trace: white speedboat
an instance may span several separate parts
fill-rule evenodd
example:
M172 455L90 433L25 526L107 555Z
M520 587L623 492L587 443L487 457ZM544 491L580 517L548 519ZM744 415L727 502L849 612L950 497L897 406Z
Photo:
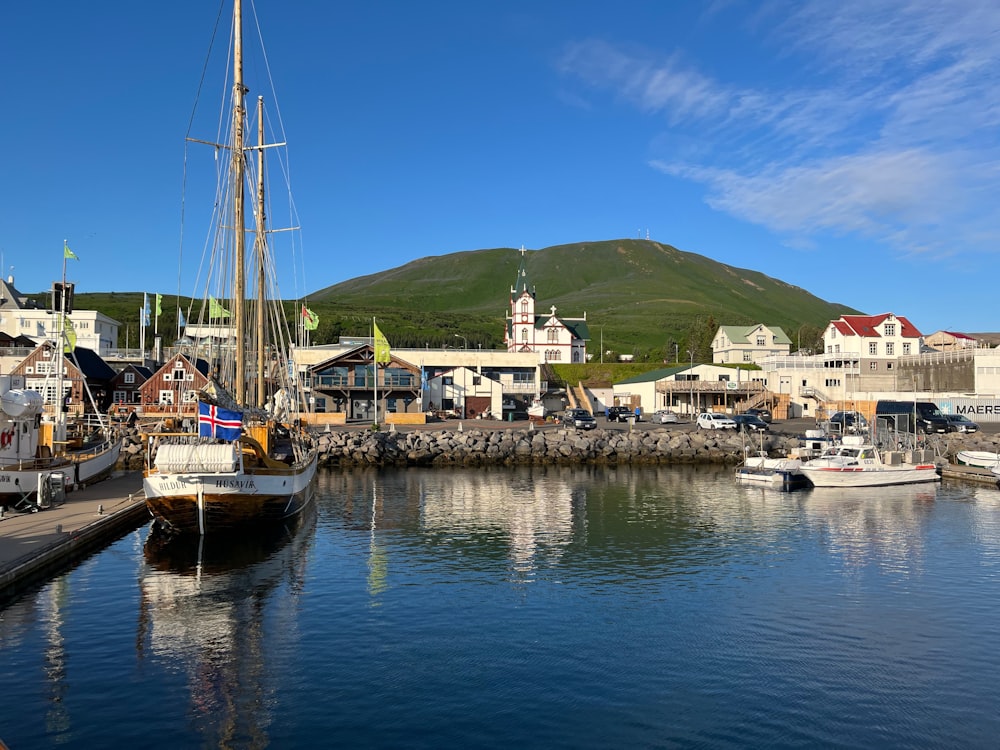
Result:
M768 486L778 489L789 490L808 486L808 482L800 470L802 462L799 458L770 458L762 452L757 455L749 456L745 459L744 464L736 469L735 476L738 483Z
M939 481L940 475L930 450L895 451L883 451L860 436L845 436L841 444L827 449L817 458L804 462L798 469L815 487L867 487Z
M959 464L982 468L992 468L1000 466L1000 454L994 452L982 451L959 451L956 455L956 459Z

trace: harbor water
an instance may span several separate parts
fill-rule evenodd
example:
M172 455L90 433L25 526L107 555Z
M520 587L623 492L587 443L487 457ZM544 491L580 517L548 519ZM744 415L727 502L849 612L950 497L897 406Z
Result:
M672 748L676 747L993 748L1000 728L1000 490L954 483L871 489L782 492L734 484L731 470L712 467L585 467L320 471L315 509L282 533L245 542L210 538L178 545L143 525L59 576L5 604L0 613L0 737L12 750L58 747Z

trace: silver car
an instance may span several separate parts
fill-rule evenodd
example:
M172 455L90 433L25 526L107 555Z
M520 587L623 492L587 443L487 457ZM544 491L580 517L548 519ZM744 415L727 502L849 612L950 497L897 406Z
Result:
M663 424L674 423L678 423L679 421L678 415L674 412L670 410L658 410L651 415L650 420L653 423Z
M949 425L949 431L963 433L976 433L979 429L979 425L962 414L943 414Z

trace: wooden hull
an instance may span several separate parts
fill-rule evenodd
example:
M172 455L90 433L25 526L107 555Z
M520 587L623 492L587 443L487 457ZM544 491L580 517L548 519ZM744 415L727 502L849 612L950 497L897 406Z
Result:
M227 472L169 472L147 471L143 481L147 507L155 519L168 530L184 534L210 534L236 530L241 528L280 523L299 514L312 501L317 460L316 453L312 453L309 460L300 466L283 469L262 469Z

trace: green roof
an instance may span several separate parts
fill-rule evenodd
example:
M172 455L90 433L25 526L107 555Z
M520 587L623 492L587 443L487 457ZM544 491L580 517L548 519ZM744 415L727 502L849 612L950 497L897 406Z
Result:
M652 382L664 379L690 369L689 365L659 369L648 372L614 383L614 385L619 385Z
M766 327L774 336L774 344L786 344L790 345L791 341L781 328L777 326L770 326L766 324L758 323L751 326L719 326L730 341L734 343L751 343L749 337L754 334L762 326Z

